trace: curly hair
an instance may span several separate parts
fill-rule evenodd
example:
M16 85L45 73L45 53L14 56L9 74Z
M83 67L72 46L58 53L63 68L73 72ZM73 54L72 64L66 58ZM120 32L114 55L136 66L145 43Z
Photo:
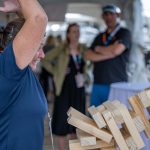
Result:
M20 30L24 24L25 23L25 19L23 18L18 18L8 23L3 32L2 45L4 49L6 47L8 43L12 42L17 34Z

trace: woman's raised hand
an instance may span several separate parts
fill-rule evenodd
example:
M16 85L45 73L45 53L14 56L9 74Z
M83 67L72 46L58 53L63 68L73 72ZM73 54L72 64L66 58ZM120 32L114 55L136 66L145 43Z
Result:
M4 6L2 7L0 7L0 11L8 13L6 12L18 12L20 9L20 5L18 1L19 0L4 0Z

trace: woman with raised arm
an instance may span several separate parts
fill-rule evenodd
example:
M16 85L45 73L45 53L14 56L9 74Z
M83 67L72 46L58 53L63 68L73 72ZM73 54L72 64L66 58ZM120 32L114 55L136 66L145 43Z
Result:
M44 132L44 119L47 112L47 106L44 94L40 85L38 81L33 72L36 68L36 64L44 57L44 55L42 47L44 40L45 29L47 24L47 16L37 0L4 0L4 6L0 7L0 11L5 12L16 12L17 14L21 14L22 18L16 19L8 24L4 30L3 37L3 43L4 51L0 55L0 150L43 150Z

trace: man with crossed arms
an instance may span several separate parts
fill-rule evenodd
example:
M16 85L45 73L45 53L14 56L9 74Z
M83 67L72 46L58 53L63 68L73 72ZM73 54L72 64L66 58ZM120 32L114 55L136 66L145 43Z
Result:
M124 28L118 23L117 19L119 16L120 10L117 6L113 5L107 5L102 8L102 16L107 26L107 30L99 34L98 35L94 40L89 50L86 54L86 59L91 60L94 64L93 77L94 75L94 83L91 96L90 105L94 105L97 106L101 104L108 99L109 92L110 88L110 84L118 82L126 82L127 80L127 74L126 70L129 59L129 55L131 47L131 35L129 30Z

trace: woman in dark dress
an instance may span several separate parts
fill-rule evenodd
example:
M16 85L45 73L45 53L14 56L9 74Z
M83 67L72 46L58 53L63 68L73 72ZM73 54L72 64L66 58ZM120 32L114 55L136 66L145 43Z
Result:
M55 86L56 88L56 97L54 105L53 118L52 124L53 132L54 134L58 136L59 149L64 150L65 144L65 138L67 135L71 135L71 138L75 137L75 128L67 123L67 112L68 110L71 106L83 113L85 113L85 100L84 79L84 70L85 62L83 58L84 53L86 49L82 44L79 44L79 38L80 34L79 31L79 27L78 25L74 23L69 25L67 31L67 42L54 49L47 53L45 59L43 60L43 64L45 68L48 71L53 74ZM56 63L51 64L52 61Z

